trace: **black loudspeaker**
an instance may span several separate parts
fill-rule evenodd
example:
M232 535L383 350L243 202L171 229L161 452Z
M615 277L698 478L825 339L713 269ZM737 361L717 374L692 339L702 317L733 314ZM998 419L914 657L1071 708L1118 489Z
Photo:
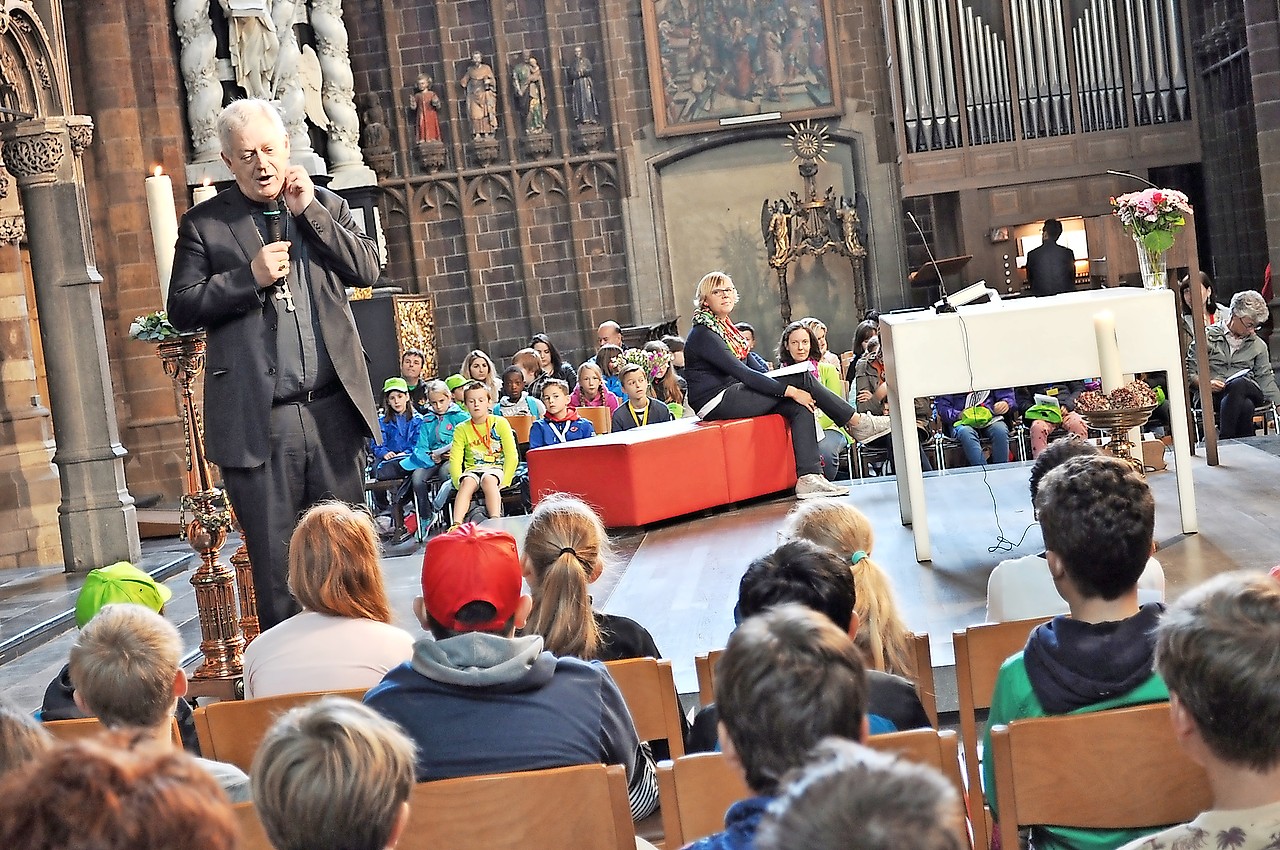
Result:
M399 343L396 329L393 290L375 290L372 299L350 301L350 305L365 354L374 397L377 404L381 405L383 383L388 378L398 376L400 367Z

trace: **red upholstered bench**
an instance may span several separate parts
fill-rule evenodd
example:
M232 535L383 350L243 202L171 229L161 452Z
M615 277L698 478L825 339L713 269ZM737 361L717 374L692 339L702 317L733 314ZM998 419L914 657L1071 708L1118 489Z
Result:
M572 493L595 507L608 527L638 526L791 488L795 485L794 458L784 420L777 415L749 419L706 422L684 419L533 450L528 453L529 477L534 504L551 492Z

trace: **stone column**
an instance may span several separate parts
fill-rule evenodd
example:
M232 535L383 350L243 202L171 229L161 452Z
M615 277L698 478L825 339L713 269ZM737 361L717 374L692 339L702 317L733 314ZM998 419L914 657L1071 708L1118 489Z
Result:
M1266 216L1267 241L1274 280L1280 280L1280 116L1280 94L1275 83L1280 75L1280 10L1276 0L1245 0L1244 7L1248 50L1257 133L1258 152L1264 205ZM1248 280L1250 289L1262 288L1262 270L1256 270Z
M323 83L321 90L323 106L329 122L328 134L329 138L328 158L333 178L329 188L340 189L378 184L376 174L364 162L360 149L358 116L354 103L354 80L350 62L348 33L342 18L342 0L312 0L311 22L316 38Z
M175 24L181 48L180 65L187 96L187 115L193 160L186 165L187 178L194 184L208 178L211 182L231 179L230 173L220 158L220 145L216 133L216 120L221 108L223 91L217 68L216 55L217 41L210 16L210 0L174 0L173 9Z
M45 360L49 379L56 449L53 460L59 470L62 498L58 516L66 571L85 571L123 559L137 560L141 553L134 502L127 490L112 387L100 295L101 276L97 271L80 155L92 140L92 121L86 116L64 116L16 122L3 128L3 163L16 180L24 214Z

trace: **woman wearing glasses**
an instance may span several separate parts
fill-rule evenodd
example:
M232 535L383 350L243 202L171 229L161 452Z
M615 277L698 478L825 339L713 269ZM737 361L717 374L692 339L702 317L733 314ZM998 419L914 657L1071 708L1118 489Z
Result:
M777 412L789 421L797 474L796 497L801 499L846 495L849 489L829 483L822 474L817 429L812 415L816 407L859 441L868 441L890 432L888 417L856 413L848 403L824 387L808 366L786 374L769 376L763 361L748 349L747 341L729 318L739 296L729 275L718 271L703 276L695 291L693 324L686 342L684 376L688 384L688 400L701 419L716 420L755 417Z
M1205 329L1210 379L1220 439L1254 435L1253 419L1256 407L1269 403L1280 403L1280 394L1271 365L1267 344L1254 331L1269 317L1269 307L1257 291L1247 290L1236 293L1231 300L1226 323L1212 325ZM1194 375L1196 369L1196 354L1193 342L1187 353L1188 370Z

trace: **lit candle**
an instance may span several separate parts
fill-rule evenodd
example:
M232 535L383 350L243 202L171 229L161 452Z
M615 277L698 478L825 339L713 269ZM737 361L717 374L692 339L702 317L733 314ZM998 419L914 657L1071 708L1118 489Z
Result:
M193 189L193 204L198 204L216 195L218 190L210 184L210 181L206 178L202 184Z
M1099 366L1103 393L1109 393L1121 387L1123 383L1119 349L1114 314L1110 311L1102 311L1094 316L1095 335L1099 358Z
M161 295L163 304L167 303L167 296L174 259L177 236L177 218L170 177L162 172L161 167L157 166L153 175L145 179L146 195Z

